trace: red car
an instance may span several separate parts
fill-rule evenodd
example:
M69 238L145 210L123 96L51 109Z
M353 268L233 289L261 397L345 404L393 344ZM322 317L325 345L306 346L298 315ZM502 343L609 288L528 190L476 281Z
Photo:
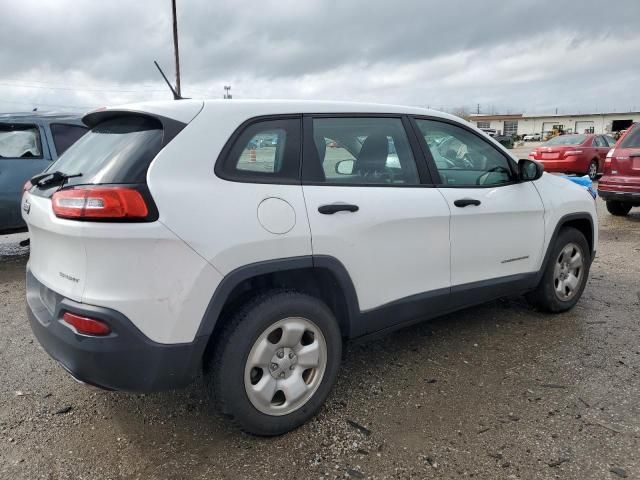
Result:
M535 149L529 154L529 158L541 162L544 166L545 171L552 172L569 173L583 175L588 174L591 179L595 180L599 174L603 173L606 156L611 147L615 144L615 140L608 135L586 134L573 134L554 137Z
M640 123L636 123L619 139L615 146L607 156L604 168L604 175L600 180L598 186L598 192L601 198L606 201L608 211L614 215L624 216L628 214L631 208L640 206Z

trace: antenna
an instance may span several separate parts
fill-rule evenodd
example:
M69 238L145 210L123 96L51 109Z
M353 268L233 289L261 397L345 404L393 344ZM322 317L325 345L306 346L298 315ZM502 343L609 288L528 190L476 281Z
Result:
M154 63L160 73L170 89L173 95L175 101L176 100L180 100L184 99L174 88L169 81L163 71L159 65L157 61L154 60Z

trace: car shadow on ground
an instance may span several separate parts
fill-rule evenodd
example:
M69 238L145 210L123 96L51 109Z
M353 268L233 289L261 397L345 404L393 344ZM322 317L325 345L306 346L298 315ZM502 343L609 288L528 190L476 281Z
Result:
M360 416L359 421L367 423L365 411L375 411L385 407L388 393L400 389L418 392L428 383L451 386L465 377L486 377L487 382L497 381L507 367L503 359L513 361L513 357L534 358L544 340L532 341L541 324L554 323L553 318L535 311L520 297L496 301L408 327L379 339L363 343L353 342L346 345L338 381L317 418L290 434L301 441L322 422L344 421L348 416ZM133 395L111 392L101 393L107 413L105 420L117 422L121 432L135 443L146 458L152 458L170 444L172 452L184 448L183 454L194 455L194 449L205 455L207 451L219 451L231 442L236 448L254 448L265 440L241 433L230 421L211 410L204 382L201 377L188 390L145 395ZM521 330L525 342L502 343L506 334L512 335L514 330ZM438 390L434 388L432 396L428 393L419 400L425 404L436 404L443 400L436 398ZM564 334L575 334L575 325L563 325ZM477 355L478 343L485 349L480 359ZM462 387L463 398L473 394L472 388L466 393ZM466 367L467 371L464 375L455 369ZM479 415L484 407L477 404ZM278 438L266 441L278 443ZM399 384L398 371L402 376Z

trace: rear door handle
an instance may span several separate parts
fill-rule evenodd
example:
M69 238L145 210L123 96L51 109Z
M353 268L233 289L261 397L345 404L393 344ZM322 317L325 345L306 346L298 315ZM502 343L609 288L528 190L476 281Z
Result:
M333 204L323 205L318 208L319 213L328 215L329 214L333 214L337 212L343 211L352 212L357 212L359 209L358 205L337 203L338 204Z
M462 208L470 205L477 206L478 206L482 203L478 200L474 199L459 199L454 201L454 206Z

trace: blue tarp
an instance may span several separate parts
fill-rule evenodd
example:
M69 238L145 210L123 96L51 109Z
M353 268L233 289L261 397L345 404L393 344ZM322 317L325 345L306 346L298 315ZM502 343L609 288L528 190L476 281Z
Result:
M581 177L573 176L562 176L565 178L583 187L588 190L591 195L596 199L597 193L593 185L593 181L586 175Z

